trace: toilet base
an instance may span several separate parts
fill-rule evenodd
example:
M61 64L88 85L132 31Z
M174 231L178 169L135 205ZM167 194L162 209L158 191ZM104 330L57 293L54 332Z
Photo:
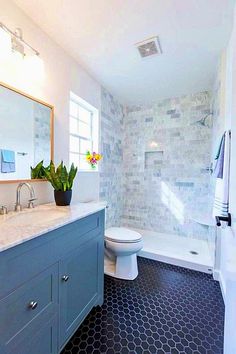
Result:
M137 255L133 254L128 256L117 256L117 257L113 259L109 258L105 253L104 266L104 272L105 274L119 279L128 280L134 280L138 275L137 259Z

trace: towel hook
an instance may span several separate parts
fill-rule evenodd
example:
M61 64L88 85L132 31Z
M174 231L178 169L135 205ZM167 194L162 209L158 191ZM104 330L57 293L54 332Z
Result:
M221 221L223 221L227 222L229 227L231 227L232 221L231 215L229 212L227 217L220 216L216 216L215 218L216 220L216 226L220 227L221 225Z

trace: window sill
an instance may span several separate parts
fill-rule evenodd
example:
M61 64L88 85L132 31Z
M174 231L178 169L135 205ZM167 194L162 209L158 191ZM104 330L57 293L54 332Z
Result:
M101 171L97 170L91 170L93 169L89 170L78 170L78 173L98 173Z

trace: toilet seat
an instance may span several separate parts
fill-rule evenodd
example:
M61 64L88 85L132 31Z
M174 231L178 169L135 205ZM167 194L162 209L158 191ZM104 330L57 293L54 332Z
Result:
M142 236L138 232L122 227L112 227L105 230L105 240L112 242L119 243L136 243L142 241Z

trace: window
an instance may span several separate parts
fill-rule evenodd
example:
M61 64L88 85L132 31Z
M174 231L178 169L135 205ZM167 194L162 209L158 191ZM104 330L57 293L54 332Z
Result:
M91 170L89 165L86 160L86 151L98 151L98 110L76 95L71 92L70 95L70 163L74 163L81 171Z

